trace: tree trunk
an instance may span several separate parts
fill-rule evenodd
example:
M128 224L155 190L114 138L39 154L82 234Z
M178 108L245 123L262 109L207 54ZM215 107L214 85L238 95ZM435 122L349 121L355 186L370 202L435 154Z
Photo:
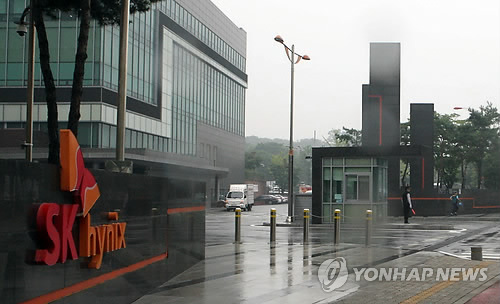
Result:
M465 170L466 170L465 166L465 162L466 161L462 160L461 167L461 189L465 189Z
M59 152L60 146L58 124L58 114L56 98L56 89L53 76L50 65L50 56L48 40L43 18L43 15L40 8L35 5L32 10L38 38L39 52L41 70L43 77L45 89L47 109L48 136L49 140L48 162L54 164L59 164Z
M438 167L436 169L437 176L436 181L437 188L440 189L441 187L441 174L440 169L438 164Z
M77 138L78 132L78 124L80 117L80 106L83 89L83 83L85 63L87 58L87 53L88 39L90 24L90 0L80 0L81 5L80 18L81 19L79 33L75 62L75 66L73 79L70 110L68 120L68 127Z
M481 189L482 172L482 161L478 161L477 164L477 189Z

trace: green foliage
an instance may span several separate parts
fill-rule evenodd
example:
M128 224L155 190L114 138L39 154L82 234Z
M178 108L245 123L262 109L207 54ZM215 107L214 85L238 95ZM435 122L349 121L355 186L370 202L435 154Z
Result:
M341 131L336 133L335 136L335 140L336 146L361 146L362 142L362 134L361 130L359 130L352 128L348 129L348 128L343 127Z
M465 120L457 120L458 115L454 114L448 115L441 115L436 112L434 122L435 126L434 147L435 167L438 178L438 185L444 185L450 189L455 182L460 181L463 188L471 184L471 179L475 178L474 186L479 189L483 186L490 188L498 188L499 177L498 162L498 153L499 129L500 115L497 109L489 101L486 106L481 106L479 110L469 109L469 117ZM474 171L471 171L469 165L474 165ZM485 181L485 185L482 185L483 176ZM460 174L459 178L457 178L458 171ZM488 178L484 177L487 172Z
M462 188L475 186L479 188L500 189L500 136L499 132L500 116L498 109L488 102L486 106L481 106L478 110L469 109L469 118L460 121L457 114L444 114L434 113L434 161L438 187L451 188L457 182L462 184ZM247 143L247 179L250 174L257 175L264 180L275 180L283 189L288 187L288 168L287 141L280 139L262 139L255 137L249 137ZM311 168L312 162L305 156L312 156L312 145L316 146L316 141L309 139L295 145L294 170L294 181L296 185L302 182L311 184ZM344 127L342 130L332 129L325 140L329 146L361 146L361 131ZM401 123L401 145L410 145L410 122ZM402 166L401 179L403 184L407 183L406 177L410 171L407 159L401 159ZM320 145L325 144L321 140Z
M488 189L500 189L500 156L499 158L500 152L500 140L497 139L492 148L486 156L484 161L487 166L485 166L483 174L484 178L484 186Z
M59 10L63 12L69 12L79 14L84 7L83 3L86 1L90 1L90 15L92 19L96 20L99 24L103 25L120 24L121 6L122 1L118 0L37 0L39 6L43 8L44 13L52 18L56 18ZM151 8L151 4L162 0L130 0L130 10L131 14L138 12L146 12Z
M279 154L272 155L271 162L270 171L277 185L282 189L288 190L288 155L283 152Z
M278 186L283 189L288 189L288 141L280 139L269 139L252 136L247 138L246 142L245 165L245 173L246 179L252 180L275 181ZM312 146L303 144L322 143L313 139L304 139L294 143L294 184L297 185L302 182L307 184L311 184L311 160L305 157L312 155Z
M268 141L260 142L256 141L253 148L249 148L245 154L245 173L247 179L258 180L276 180L271 171L272 159L273 155L278 155L283 153L287 153L287 147L280 143L276 142Z
M406 121L408 122L402 123L400 125L401 143L400 144L404 146L406 145L410 145L410 121Z
M294 178L295 184L303 184L312 185L312 159L309 158L312 156L312 146L310 145L305 146L299 144L303 143L307 143L307 141L303 141L299 142L298 149L295 150L294 165L295 170L294 171Z
M477 170L477 188L480 189L483 176L483 164L487 155L494 147L498 142L500 115L496 107L494 107L489 101L486 106L481 106L479 110L469 109L470 115L465 124L468 128L469 137L467 139L470 149L466 156L466 160L474 164Z
M457 136L459 135L457 126L454 120L458 115L454 114L448 115L449 114L441 115L435 112L434 117L434 157L435 169L437 173L437 183L440 188L443 184L447 188L452 188L453 184L454 184L458 168L461 162L461 158L456 155L461 151L457 141Z

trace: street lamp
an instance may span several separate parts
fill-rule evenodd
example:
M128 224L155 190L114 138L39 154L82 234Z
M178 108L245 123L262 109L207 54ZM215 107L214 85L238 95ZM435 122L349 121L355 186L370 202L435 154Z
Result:
M125 151L124 147L125 143L126 110L127 86L127 70L128 48L128 41L130 6L130 0L123 0L121 9L120 36L119 59L119 77L118 96L117 119L117 133L116 156L116 161L121 164L120 167L122 166L125 160Z
M294 68L295 64L299 63L301 59L310 60L309 56L305 55L300 55L295 52L295 48L293 44L292 44L291 48L287 46L281 36L278 35L273 39L277 42L283 45L288 58L291 63L291 86L290 109L290 130L289 153L289 161L288 184L288 213L287 222L293 222L294 203L293 198L293 153L294 155L293 146L293 113L294 91ZM297 59L294 57L297 56Z
M469 109L468 107L456 106L452 108L454 109L453 110L457 111L464 110L469 110ZM459 116L461 116L460 114Z
M18 22L14 22L18 25L16 32L22 37L27 33L29 38L28 53L28 69L27 92L27 101L26 124L25 131L26 129L25 142L23 145L26 150L26 158L30 163L32 160L33 134L33 117L34 85L34 60L35 55L34 51L35 39L35 30L32 9L35 0L31 0L30 6L25 8ZM25 19L29 12L29 23L25 23Z

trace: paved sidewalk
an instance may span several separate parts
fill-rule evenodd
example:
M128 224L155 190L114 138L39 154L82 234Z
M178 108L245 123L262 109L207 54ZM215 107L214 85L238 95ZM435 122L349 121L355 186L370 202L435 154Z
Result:
M408 250L378 247L365 247L354 244L342 244L336 247L331 244L314 244L308 245L281 243L274 245L259 243L246 243L209 246L206 250L206 259L158 288L149 294L137 300L134 304L164 303L326 303L465 303L500 280L500 263L493 261L471 261L443 255L439 253L422 251L414 253ZM361 281L357 281L353 268L374 267L378 269L382 267L415 268L419 269L432 268L435 275L438 267L456 267L460 268L479 267L487 267L487 279L482 281L442 281L431 277L423 281L412 279L408 281L374 281L368 282L361 276ZM347 283L329 293L323 291L318 279L318 268L324 260L342 257L346 259L349 272Z
M498 280L494 285L481 292L481 293L475 296L470 300L465 304L478 304L495 303L499 303L500 301L500 283Z

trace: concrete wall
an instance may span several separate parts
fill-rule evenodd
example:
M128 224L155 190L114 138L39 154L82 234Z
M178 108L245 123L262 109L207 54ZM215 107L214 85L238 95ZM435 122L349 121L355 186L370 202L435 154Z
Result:
M245 173L244 169L245 155L244 149L245 145L245 138L217 128L198 122L197 127L197 135L198 149L202 149L200 144L203 144L205 152L209 144L211 151L210 157L205 155L204 159L207 163L205 164L215 167L228 168L228 172L227 176L221 176L219 180L220 185L220 189L229 189L229 185L232 184L245 183ZM214 146L216 148L215 159L214 156ZM212 189L215 182L209 185Z
M89 287L91 282L102 280L101 284L85 289L80 288L76 293L60 299L56 296L56 303L130 303L167 280L203 259L205 254L205 238L204 183L147 176L119 174L98 170L92 170L101 191L101 196L91 210L92 226L109 223L102 216L103 212L119 210L119 222L127 222L125 234L126 248L105 253L101 269L88 269L86 257L51 266L32 264L31 256L40 240L32 217L40 203L49 202L60 204L73 204L73 194L59 190L59 167L53 165L15 161L0 160L0 275L0 298L2 303L18 303L62 290L66 287L79 283ZM78 248L78 217L73 228L75 243ZM103 274L116 274L121 271L126 272L110 280L102 279ZM168 258L162 258L167 251Z

